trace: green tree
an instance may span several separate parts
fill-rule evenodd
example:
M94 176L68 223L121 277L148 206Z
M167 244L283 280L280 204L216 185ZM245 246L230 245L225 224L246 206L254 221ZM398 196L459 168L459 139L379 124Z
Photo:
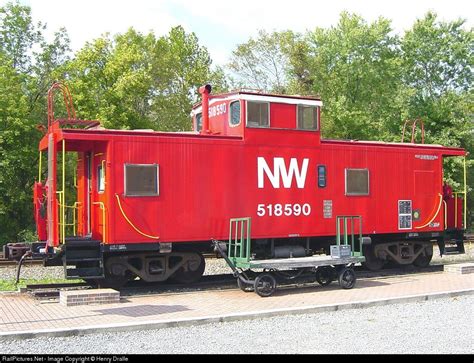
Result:
M238 45L236 49L232 52L231 59L228 67L236 77L235 81L235 85L241 87L248 87L276 93L284 93L288 91L289 51L299 36L291 31L275 32L270 33L260 30L256 39L251 38L245 43Z
M14 69L12 60L0 51L0 172L0 242L7 242L16 241L18 233L27 228L31 225L31 171L36 170L35 163L36 154L31 142L38 140L33 123L24 120L28 114L28 101L23 88L23 77Z
M426 142L465 148L471 155L474 151L474 96L472 84L473 80L474 52L474 34L472 29L465 29L466 22L460 19L455 21L445 22L439 21L436 14L429 12L421 19L417 20L411 29L407 31L401 42L404 89L403 95L400 99L404 106L404 115L408 118L420 118L424 121L426 132ZM462 171L462 164L459 158L447 159L445 166L445 177L457 191L461 189ZM474 180L474 160L468 159L468 184ZM472 211L474 204L474 195L470 192L468 202L468 211Z
M227 88L222 69L212 67L212 62L207 49L199 44L198 39L194 33L187 34L182 27L180 26L171 29L168 35L159 38L155 47L153 75L154 75L152 92L154 96L151 106L155 128L160 130L179 131L190 130L191 124L189 115L193 104L199 100L198 88L207 83L212 84L214 93L225 90Z
M421 117L425 122L430 139L434 142L442 142L446 145L466 147L471 139L473 105L472 100L473 92L472 85L473 77L472 70L474 63L474 40L472 30L467 30L463 28L465 21L459 20L447 23L436 20L436 14L430 12L422 19L417 20L412 29L406 32L401 43L403 79L406 90L404 99L406 115L410 117Z
M34 230L32 214L32 186L37 174L38 155L37 146L42 134L34 127L40 123L45 123L46 118L45 101L45 92L51 83L55 69L67 58L68 38L64 29L58 31L53 41L49 44L44 38L43 33L45 26L33 23L30 8L16 3L9 3L0 8L0 174L0 244L20 240L27 235L31 236Z
M64 68L64 72L71 85L81 118L100 119L106 127L125 128L147 128L170 131L189 130L191 126L189 114L193 103L198 100L197 88L209 81L218 89L226 88L222 71L218 69L212 70L210 57L206 49L199 45L197 37L193 33L187 34L182 27L174 27L167 35L158 38L152 33L144 35L132 29L123 34L102 37L86 44Z
M398 38L391 35L390 20L381 18L368 25L360 16L350 14L343 12L336 26L328 29L318 28L306 34L306 46L298 45L291 58L292 73L295 77L292 88L293 92L321 95L325 106L323 112L323 131L326 136L342 138L363 139L380 139L383 134L387 132L387 125L399 124L399 111L393 101L394 97L398 92L400 85Z

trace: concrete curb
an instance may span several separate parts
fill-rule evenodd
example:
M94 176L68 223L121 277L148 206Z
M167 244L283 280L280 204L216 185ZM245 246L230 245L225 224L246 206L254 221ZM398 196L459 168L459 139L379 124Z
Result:
M174 327L183 327L223 322L230 322L285 315L309 314L342 310L349 309L357 309L401 303L420 302L442 298L470 295L474 295L474 289L467 289L465 290L459 290L407 296L383 299L336 304L310 306L301 308L288 308L271 310L253 311L241 313L218 316L208 316L202 317L171 320L166 320L143 323L124 323L61 329L51 329L27 331L19 331L0 333L0 340L21 339L31 339L41 337L64 337L111 332L124 332L131 331L160 329Z

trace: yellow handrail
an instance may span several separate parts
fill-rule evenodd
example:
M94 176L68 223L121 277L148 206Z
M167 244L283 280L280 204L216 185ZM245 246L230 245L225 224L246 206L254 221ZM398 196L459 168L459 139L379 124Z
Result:
M157 236L152 236L145 233L141 231L132 223L123 210L118 194L115 194L119 208L124 218L135 231L139 233L139 234L152 239L158 239L161 237Z
M57 193L59 197L58 205L59 213L59 221L58 225L59 233L59 239L60 243L64 243L65 237L64 239L63 232L64 219L63 206L63 198L64 192L62 191L56 191L56 195Z
M41 182L41 178L42 166L42 151L39 151L39 165L38 178L38 182Z
M66 226L65 221L65 204L66 200L65 191L65 162L66 156L65 145L65 141L63 138L62 143L62 178L61 176L62 182L62 191L55 191L59 196L59 204L58 202L59 210L59 222L58 226L59 230L59 242L63 244L65 243Z
M464 212L463 216L464 222L463 228L467 230L467 171L466 160L466 156L464 156L463 161L464 176L463 180L464 184Z
M447 227L447 205L446 201L443 200L444 208L444 228L446 231Z
M62 193L63 201L64 205L66 203L65 186L65 175L66 171L65 168L66 156L65 139L63 139L62 142ZM62 213L63 218L62 235L63 243L65 243L66 226L64 225L65 213L65 209L63 205L61 215Z
M75 202L73 206L72 205L73 211L73 235L76 236L76 209L78 209L81 204L80 202Z
M102 221L103 219L102 228L102 241L105 245L106 241L106 211L105 206L103 202L94 202L91 204L98 205L102 211Z
M463 195L463 202L467 201L466 200L466 192L454 192L454 199L455 207L454 205L455 213L455 224L454 222L455 228L457 228L458 222L458 195ZM463 208L464 212L463 213L463 225L465 229L466 227L466 212L465 208Z
M436 213L434 215L428 222L421 226L415 227L416 229L420 229L425 227L429 225L429 224L433 222L433 221L438 215L441 208L442 203L443 199L443 197L441 193L438 193L439 198L439 202Z
M65 210L66 208L73 209L73 219L72 223L66 223L66 216L64 212L64 218L60 218L59 224L61 227L60 231L62 231L62 227L65 226L73 226L73 235L76 236L76 211L82 203L78 202L76 202L71 206L70 206L63 204L62 199L62 192L60 191L56 193L60 195L59 196L60 201L58 202L58 206Z

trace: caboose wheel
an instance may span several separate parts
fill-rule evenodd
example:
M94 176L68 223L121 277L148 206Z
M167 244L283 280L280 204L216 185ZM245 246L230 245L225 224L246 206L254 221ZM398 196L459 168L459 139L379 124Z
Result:
M323 267L318 267L315 274L316 276L316 281L322 286L326 286L330 284L333 281L334 277L334 272L332 267L328 266L321 266Z
M378 271L382 269L385 264L385 261L381 259L376 256L374 250L374 246L368 245L370 246L364 246L363 248L363 252L365 257L365 261L363 262L363 266L372 271Z
M431 245L427 247L425 247L424 253L420 254L413 262L413 266L414 265L418 267L425 267L429 266L430 263L433 256L433 246Z
M193 283L199 280L202 276L204 272L205 268L205 260L201 253L194 253L192 258L190 259L169 278L176 283L189 284Z
M237 284L240 289L245 292L250 292L254 291L254 286L252 284L248 284L244 282L241 281L240 278L237 278Z
M356 276L354 270L351 268L345 267L340 270L338 279L339 281L339 285L344 289L350 289L354 287L356 282Z
M275 292L276 288L276 281L274 277L270 274L268 273L264 273L256 277L254 285L255 291L259 296L263 297L267 297L271 295Z
M122 261L113 257L107 257L104 262L104 279L94 279L93 282L101 288L108 288L119 289L125 285L128 282L132 280L136 277L128 268L126 264Z

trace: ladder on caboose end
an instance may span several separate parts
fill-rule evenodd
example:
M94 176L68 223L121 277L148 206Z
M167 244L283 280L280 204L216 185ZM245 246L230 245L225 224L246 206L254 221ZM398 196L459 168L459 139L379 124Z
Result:
M421 134L422 142L420 143L424 144L424 136L425 134L424 129L424 125L423 121L419 118L414 120L406 120L403 127L402 136L401 142L403 143L404 141L405 133L407 124L411 121L412 123L412 128L411 143L415 143L416 127L418 123L419 122L421 126Z

